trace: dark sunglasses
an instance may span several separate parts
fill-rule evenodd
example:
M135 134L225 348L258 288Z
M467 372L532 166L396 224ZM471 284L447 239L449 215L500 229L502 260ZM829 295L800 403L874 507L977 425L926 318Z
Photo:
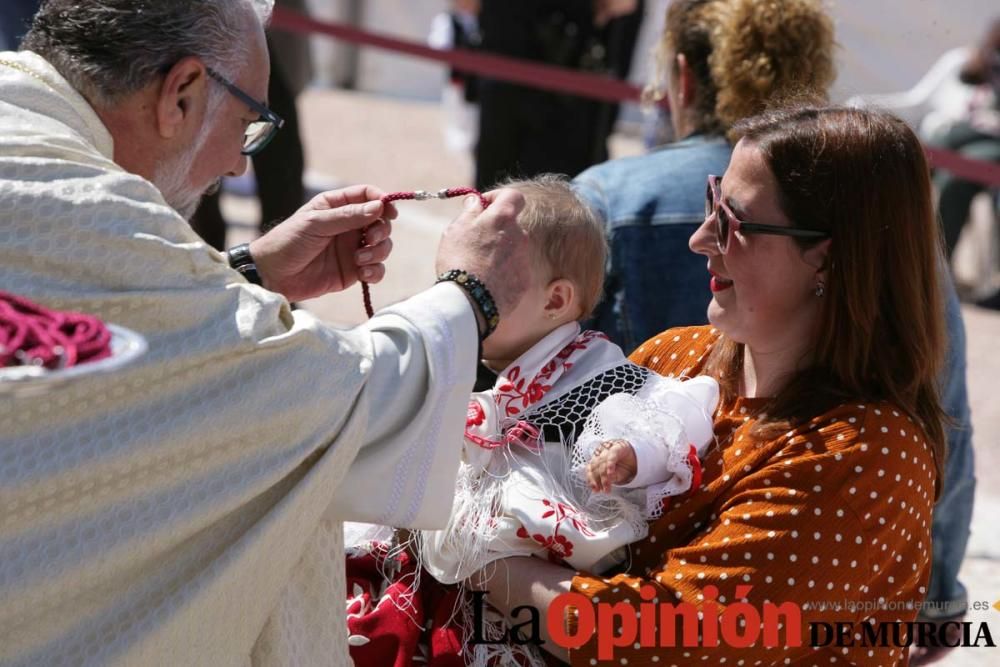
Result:
M249 156L259 153L273 138L277 132L284 124L284 120L262 103L255 99L217 72L210 68L206 68L208 75L213 79L224 86L230 93L239 99L251 109L259 114L258 119L248 125L243 140L242 154Z
M731 236L737 232L744 234L767 234L819 240L831 236L828 232L820 230L752 223L740 221L722 199L719 176L709 175L706 191L705 212L706 220L716 214L716 239L720 253L725 254L728 249Z

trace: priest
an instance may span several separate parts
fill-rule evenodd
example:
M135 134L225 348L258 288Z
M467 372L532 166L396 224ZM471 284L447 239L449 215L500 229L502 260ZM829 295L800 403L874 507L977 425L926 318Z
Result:
M443 281L352 330L333 329L287 303L383 277L394 212L375 187L360 186L319 195L274 230L245 247L219 254L196 237L184 218L222 175L243 173L247 155L263 149L282 121L265 106L269 67L263 30L271 4L264 0L50 0L44 3L18 53L0 52L0 287L50 307L87 312L137 331L148 340L148 353L115 372L85 377L28 397L0 393L0 663L16 665L347 665L342 521L355 520L421 529L444 526L453 500L438 490L453 488L468 396L473 384L479 343L522 295L530 250L514 219L524 202L512 191L493 192L485 212L474 197L445 233L436 260Z

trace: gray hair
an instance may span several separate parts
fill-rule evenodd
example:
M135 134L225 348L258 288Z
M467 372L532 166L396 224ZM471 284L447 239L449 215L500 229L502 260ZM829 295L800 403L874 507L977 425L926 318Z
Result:
M21 45L21 49L36 52L50 62L72 85L95 105L107 106L143 88L186 56L196 56L228 77L233 77L248 55L247 24L251 11L264 26L269 19L274 0L46 0L42 5Z

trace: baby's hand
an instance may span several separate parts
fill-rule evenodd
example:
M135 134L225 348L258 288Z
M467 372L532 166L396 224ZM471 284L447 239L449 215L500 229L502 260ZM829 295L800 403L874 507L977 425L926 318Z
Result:
M593 492L610 492L612 484L626 484L635 477L637 470L637 462L634 450L626 440L612 440L601 443L589 462L587 468L587 479Z

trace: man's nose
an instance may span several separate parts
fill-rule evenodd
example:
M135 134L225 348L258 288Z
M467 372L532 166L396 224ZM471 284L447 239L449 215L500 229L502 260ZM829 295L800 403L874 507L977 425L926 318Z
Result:
M227 172L226 176L237 177L243 175L247 170L249 161L247 156L246 156L241 153L237 161L234 165L231 171Z

